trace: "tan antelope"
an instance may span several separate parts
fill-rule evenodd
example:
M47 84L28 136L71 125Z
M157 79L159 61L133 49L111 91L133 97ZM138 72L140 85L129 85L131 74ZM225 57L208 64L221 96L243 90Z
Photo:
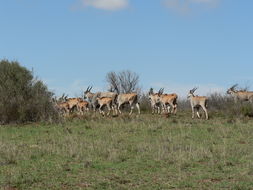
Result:
M197 117L200 118L199 109L202 108L204 110L206 118L206 120L208 120L207 105L208 98L205 96L195 96L194 93L197 89L198 88L192 88L194 89L190 90L187 97L190 101L192 112L192 118L194 118L195 114L195 108L197 111Z
M69 104L69 108L70 112L73 112L76 107L77 109L77 104L81 101L83 100L80 98L66 98L66 102Z
M253 103L253 93L252 91L240 90L239 91L234 88L239 85L236 84L234 85L230 88L227 90L227 94L229 94L233 97L235 102L242 101L250 101L248 102Z
M103 109L106 105L108 111L107 116L111 114L110 113L113 108L112 109L113 103L113 99L108 97L103 97L101 98L97 98L97 99L99 106L99 112L104 116L105 114L103 110Z
M86 100L82 100L78 102L77 105L77 109L78 113L82 114L83 116L84 114L84 113L89 111L89 102L85 101Z
M178 95L176 93L168 94L163 94L164 89L162 89L164 88L160 89L158 94L160 98L160 101L162 105L163 110L168 113L172 113L176 114L177 110L177 101Z
M130 110L131 108L129 115L131 115L133 111L135 105L138 111L138 114L140 114L140 108L138 100L138 96L137 93L128 93L126 94L119 94L117 97L117 101L118 107L117 107L120 114L122 113L120 109L120 107L124 104L129 104L130 106Z
M96 98L101 98L105 97L112 98L112 105L113 109L116 113L117 115L117 104L116 106L117 93L113 92L101 92L93 93L91 92L92 86L91 87L89 86L84 93L84 98L87 98L91 105L93 109L93 111L96 111L96 107L98 106L98 99Z
M57 98L53 98L53 102L55 105L56 110L62 115L64 116L69 115L69 110L70 112L69 105L65 100L65 99L67 96L66 97L64 93L62 96L63 97L60 97L57 101Z
M65 116L69 115L69 106L67 102L61 102L57 103L56 107L60 114L63 114L61 115Z
M159 114L161 113L161 104L159 94L160 90L158 93L154 93L153 90L153 88L150 88L148 95L150 103L151 103L152 114L156 113Z

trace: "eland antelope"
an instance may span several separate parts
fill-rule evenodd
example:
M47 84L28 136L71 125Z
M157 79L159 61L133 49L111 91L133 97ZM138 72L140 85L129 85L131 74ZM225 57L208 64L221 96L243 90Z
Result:
M89 102L85 101L86 100L82 100L78 102L77 105L77 109L78 113L82 114L83 116L84 114L84 112L88 112L89 110Z
M97 98L97 99L99 106L99 112L103 115L105 115L104 111L102 110L104 106L105 107L106 106L108 111L107 116L111 114L110 113L113 108L112 109L113 103L113 99L109 97L103 97L101 98Z
M118 94L114 92L101 92L93 93L91 92L92 86L91 87L89 86L84 93L84 98L87 98L91 105L93 109L93 111L96 111L96 107L98 106L98 98L112 98L112 107L113 109L116 113L117 115L117 107L116 102L117 96Z
M236 84L234 85L230 88L227 90L227 94L229 94L233 97L235 102L242 101L250 101L248 102L253 103L253 93L252 91L240 90L236 90L235 87L239 86Z
M138 111L138 114L140 114L140 108L138 100L138 96L137 93L128 93L126 94L119 94L117 97L117 101L118 107L117 107L120 114L122 113L120 109L120 107L124 104L129 104L130 106L130 110L131 108L129 115L131 115L133 111L135 105Z
M160 114L161 112L161 104L159 94L160 90L158 93L154 93L153 90L153 88L150 88L148 95L149 100L151 104L152 114L156 113Z
M69 105L69 111L72 112L73 112L75 108L77 108L78 103L82 101L82 99L80 98L66 98L66 101Z
M70 111L69 106L70 105L66 102L60 102L56 104L56 108L59 112L61 114L64 116L69 115L69 109Z
M84 99L88 99L89 103L90 103L92 108L93 108L93 111L95 111L98 104L97 103L97 95L96 93L92 93L90 90L93 88L89 86L88 87L84 93Z
M158 94L160 98L160 101L162 105L164 111L168 113L172 113L176 114L177 110L177 103L178 95L176 93L168 94L163 94L164 89L162 89L164 88L160 89Z
M70 112L69 105L65 100L67 96L66 97L64 93L62 96L63 97L60 97L57 101L57 98L53 98L52 100L55 106L55 108L60 114L64 116L69 115L69 110Z
M197 111L197 117L200 118L200 116L199 111L200 107L204 110L206 118L206 120L208 120L207 105L208 98L205 96L195 96L194 93L197 89L198 88L194 88L190 90L187 97L190 101L192 112L192 118L194 118L195 114L195 108Z

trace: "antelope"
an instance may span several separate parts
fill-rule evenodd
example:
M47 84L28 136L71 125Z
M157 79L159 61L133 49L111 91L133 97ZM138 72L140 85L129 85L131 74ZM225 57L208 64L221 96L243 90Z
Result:
M97 99L99 106L99 112L104 116L105 114L103 110L102 110L104 106L106 106L108 110L107 116L111 114L110 113L112 109L113 102L113 98L107 97L103 97L101 98L97 98Z
M57 110L64 116L69 115L70 109L69 108L69 104L66 102L58 102L56 106Z
M70 112L73 112L74 108L77 108L77 104L83 100L80 98L66 98L66 102L69 104L69 108Z
M148 95L149 99L151 104L152 114L156 113L156 110L159 115L161 111L161 104L159 94L160 90L158 93L154 93L153 90L153 88L150 88Z
M158 94L160 99L160 101L165 112L170 113L168 112L176 114L177 110L177 101L178 95L174 93L170 94L163 94L164 89L162 89L164 88L160 89ZM170 109L170 108L172 108L171 112Z
M122 113L120 109L120 108L122 105L127 103L130 104L130 108L131 108L129 115L131 115L133 111L134 107L134 105L135 105L138 111L138 114L140 114L140 108L138 100L138 96L137 93L129 93L125 94L119 94L117 97L117 102L118 106L117 108L120 114Z
M195 108L197 111L197 117L200 118L200 116L199 111L200 107L204 110L206 118L206 120L208 120L207 105L208 98L205 96L195 96L194 93L197 89L198 88L194 88L190 90L187 97L190 101L192 112L192 119L194 118L195 114Z
M90 92L90 90L93 88L89 86L88 87L84 93L84 99L85 99L87 98L93 109L93 111L95 111L97 106L97 94L95 93Z
M53 98L53 100L52 100L55 105L56 110L61 114L64 115L68 115L69 113L69 105L65 100L67 96L66 97L64 93L62 96L63 97L60 97L57 101L57 98Z
M227 94L229 94L233 97L235 102L238 102L238 100L241 101L250 101L248 102L253 103L253 92L251 91L239 90L239 91L234 88L239 85L237 84L234 85L230 88L227 90Z
M88 98L88 100L91 104L92 108L93 106L93 111L96 111L96 107L98 106L98 99L96 98L104 98L102 97L112 98L112 105L113 109L116 113L117 115L117 104L116 106L117 93L113 92L101 92L93 93L91 92L92 86L91 87L89 86L84 93L84 98Z
M77 105L77 111L81 114L82 114L83 116L84 112L88 112L89 110L89 102L85 101L86 100L82 100L78 102Z

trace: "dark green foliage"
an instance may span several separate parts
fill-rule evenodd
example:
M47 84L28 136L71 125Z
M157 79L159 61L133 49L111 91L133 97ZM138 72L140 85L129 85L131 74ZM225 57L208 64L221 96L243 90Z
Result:
M33 77L33 73L24 67L20 66L18 62L11 62L7 60L2 60L0 63L0 123L4 124L9 123L21 123L34 121L51 120L56 118L56 113L51 102L52 94L43 83L43 82Z

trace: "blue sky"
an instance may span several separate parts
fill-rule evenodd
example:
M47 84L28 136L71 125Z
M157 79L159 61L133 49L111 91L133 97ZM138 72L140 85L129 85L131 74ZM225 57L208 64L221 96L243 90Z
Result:
M119 71L127 69L135 72L140 75L140 83L144 91L153 86L156 90L163 86L167 92L176 92L183 96L188 92L189 88L199 86L198 94L205 94L216 91L224 92L226 88L238 82L241 86L249 85L253 90L253 10L253 1L249 0L242 1L234 0L63 0L59 1L45 0L0 0L0 59L16 60L29 69L34 69L35 75L42 79L58 96L64 92L72 96L78 95L89 85L93 85L95 90L106 90L105 74L110 71Z

